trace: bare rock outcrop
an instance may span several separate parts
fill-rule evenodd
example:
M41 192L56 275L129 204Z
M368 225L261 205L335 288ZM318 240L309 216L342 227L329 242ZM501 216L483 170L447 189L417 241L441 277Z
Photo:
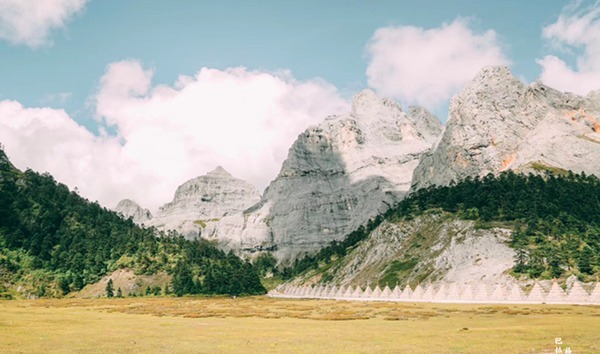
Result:
M135 202L129 199L122 199L113 210L118 213L122 215L125 219L131 218L133 222L139 225L147 224L152 218L152 214L148 209L144 209Z
M586 97L557 91L539 82L527 86L512 75L507 67L489 67L483 69L468 86L452 99L449 112L449 119L441 139L431 151L424 155L419 165L415 170L412 185L413 190L433 185L445 185L465 178L500 172L509 169L521 172L539 172L545 170L583 172L600 176L600 165L596 162L600 154L600 92L592 92Z
M365 90L354 97L351 113L329 117L323 123L309 128L301 134L292 146L277 178L268 186L260 203L240 214L225 218L208 234L232 248L244 251L276 250L275 254L281 261L290 261L302 254L314 252L333 241L342 239L349 233L403 198L409 188L412 175L421 155L429 150L441 131L440 121L423 108L413 107L406 114L396 102L378 97L371 90Z
M239 213L260 201L260 195L254 186L240 179L234 177L219 166L207 174L190 180L178 187L172 201L160 207L155 217L151 220L149 224L163 230L174 230L189 238L203 237L202 231L208 227L214 227L222 218Z

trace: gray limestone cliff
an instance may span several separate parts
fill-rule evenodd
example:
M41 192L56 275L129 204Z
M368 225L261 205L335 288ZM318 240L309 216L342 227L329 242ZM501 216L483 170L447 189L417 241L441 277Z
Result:
M429 153L425 154L415 170L412 185L413 190L433 185L448 185L452 180L457 181L469 176L481 176L510 169L520 172L540 172L544 170L584 172L600 176L600 123L600 92L592 92L586 97L560 92L538 82L526 85L513 76L507 67L489 67L481 70L472 82L452 99L449 111L449 119L441 139Z
M389 286L393 287L396 283L403 287L409 285L414 287L418 284L435 283L479 284L492 285L509 283L513 278L506 273L514 266L515 251L509 246L511 230L497 227L483 229L476 226L474 221L462 220L451 214L433 210L409 220L385 221L379 226L365 239L332 266L312 270L294 279L293 284L313 284L328 278L328 284L339 286L374 284L383 281L390 281Z
M407 114L395 102L377 97L372 91L366 90L354 97L351 113L329 117L321 124L309 128L301 134L291 148L278 176L267 188L261 202L242 213L225 218L213 228L207 228L207 237L217 239L228 248L249 252L264 250L275 250L276 257L285 263L303 254L315 252L334 240L342 240L346 235L403 198L409 188L412 175L421 155L428 151L441 132L441 126L438 119L422 108L412 107Z
M122 199L113 210L118 213L122 215L125 219L132 218L133 222L139 225L147 224L152 218L152 216L149 210L141 208L138 204L133 201L129 199Z
M163 230L175 230L189 238L195 238L203 236L201 231L208 226L216 224L223 218L240 212L260 201L260 195L254 186L240 179L233 177L220 166L205 175L189 180L177 188L172 201L160 207L155 217L151 220L149 224Z

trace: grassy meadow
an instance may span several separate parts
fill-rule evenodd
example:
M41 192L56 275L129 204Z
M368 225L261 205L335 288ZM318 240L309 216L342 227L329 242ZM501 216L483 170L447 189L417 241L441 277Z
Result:
M350 302L325 300L298 300L251 297L234 299L193 297L167 298L20 300L0 302L0 353L212 353L226 352L249 353L277 352L348 353L374 352L403 353L555 353L555 337L562 337L563 351L569 346L573 353L600 353L600 306L524 305L461 305L453 304Z

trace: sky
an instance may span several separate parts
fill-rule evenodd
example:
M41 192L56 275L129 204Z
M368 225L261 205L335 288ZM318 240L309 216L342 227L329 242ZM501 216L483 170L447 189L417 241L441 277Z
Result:
M254 1L52 0L0 0L0 142L17 168L48 172L86 198L111 208L124 198L130 198L153 211L171 199L177 186L220 165L235 176L247 180L262 190L275 178L291 144L302 131L331 115L349 111L351 97L367 87L406 106L423 105L445 122L449 100L485 65L507 65L524 83L539 80L555 88L583 95L600 87L600 1L488 0L360 1L356 0Z

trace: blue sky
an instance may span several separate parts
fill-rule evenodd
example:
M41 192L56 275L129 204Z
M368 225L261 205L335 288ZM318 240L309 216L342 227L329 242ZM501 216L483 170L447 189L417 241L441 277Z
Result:
M556 88L586 94L600 78L600 30L597 1L506 0L502 1L443 0L407 1L255 1L47 0L32 1L0 0L0 140L18 167L48 171L87 196L109 206L121 198L132 197L153 208L167 200L178 184L221 164L233 174L247 179L262 189L275 176L297 134L326 115L346 111L352 94L369 87L404 104L422 104L445 121L448 101L482 65L508 64L515 75L529 82L539 78ZM244 126L253 135L231 132ZM153 191L139 189L140 180ZM89 182L101 174L103 181Z
M296 79L303 80L319 77L335 85L348 97L367 86L365 72L366 67L365 46L376 29L391 25L409 25L427 28L437 27L460 16L471 18L474 30L494 29L513 64L514 73L531 81L539 76L540 68L534 60L549 51L541 36L541 28L556 20L567 1L532 0L528 1L314 1L291 2L287 1L239 1L99 1L88 2L83 10L66 23L66 28L55 30L48 40L52 43L32 50L26 46L0 42L0 78L0 96L6 99L15 99L28 106L50 105L57 108L65 108L70 114L87 123L86 98L96 92L99 80L109 63L125 59L136 59L157 70L153 80L157 83L173 83L181 73L190 75L203 67L223 69L236 66L269 71L289 68ZM68 99L60 99L60 93L72 94Z

